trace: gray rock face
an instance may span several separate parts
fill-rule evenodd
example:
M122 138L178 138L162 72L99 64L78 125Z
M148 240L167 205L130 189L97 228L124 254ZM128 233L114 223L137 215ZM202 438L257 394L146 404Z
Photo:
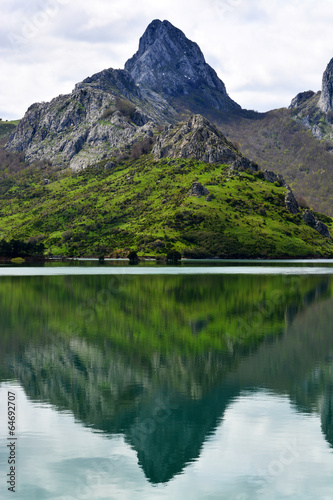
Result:
M331 237L328 226L320 221L317 220L316 226L315 229L323 236L328 238L332 238Z
M263 171L263 172L265 180L272 183L278 182L281 186L286 186L286 183L282 175L281 174L277 174L274 172L266 170Z
M322 90L318 105L323 112L327 112L333 110L333 57L329 63L323 75L322 86Z
M209 163L224 163L228 164L233 162L241 155L219 130L201 115L194 115L186 122L168 127L167 130L158 136L152 152L156 160L166 157L173 158L194 158Z
M253 172L258 172L259 168L257 164L251 160L239 154L239 155L233 163L232 168L232 169L237 171L239 172L249 170Z
M7 145L8 150L26 151L26 161L31 162L37 160L49 160L60 167L69 166L74 170L78 170L111 156L116 155L119 150L125 146L130 146L137 141L146 137L154 126L153 121L138 108L134 106L132 119L121 111L117 110L116 96L96 88L87 87L74 90L72 94L58 97L49 103L43 103L35 104L29 108L14 134L10 138Z
M317 231L323 236L329 238L331 238L331 236L327 225L318 220L313 214L310 210L307 210L303 213L302 217L305 223Z
M288 191L285 198L285 202L286 208L289 212L293 214L297 214L299 211L299 206L297 201L290 187L288 187Z
M167 98L174 97L181 97L193 112L197 112L200 107L200 100L204 102L204 107L211 106L221 111L227 111L242 109L227 94L224 83L219 79L216 73L207 63L198 45L188 39L182 32L167 21L154 20L148 27L140 40L139 48L136 54L126 62L125 68L142 90L148 88Z
M6 145L9 150L26 151L26 161L47 160L60 167L70 166L73 170L79 170L104 159L115 156L126 147L131 147L134 143L152 135L152 131L156 126L156 122L167 122L162 108L170 107L160 99L157 106L151 111L152 107L145 102L136 86L129 76L120 71L109 70L102 73L100 78L97 74L78 85L70 95L62 95L47 103L38 103L31 106ZM127 100L126 96L131 97L132 101ZM120 91L115 85L119 83Z
M205 196L209 195L209 190L202 185L202 184L198 182L194 182L189 193L189 196L194 196L198 197Z
M302 216L303 219L306 224L313 228L317 227L316 226L317 221L313 214L310 210L305 210L305 211Z

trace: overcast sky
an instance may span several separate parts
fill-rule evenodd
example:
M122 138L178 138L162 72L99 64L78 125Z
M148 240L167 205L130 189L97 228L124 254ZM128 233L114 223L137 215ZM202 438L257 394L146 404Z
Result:
M76 83L97 72L107 68L123 68L125 61L136 52L139 39L147 26L153 19L166 19L183 31L189 39L197 42L201 48L207 61L216 71L225 84L229 95L244 108L262 111L287 106L296 93L307 90L320 90L323 72L333 55L333 0L102 0L0 0L0 117L7 119L20 118L31 104L38 101L47 101L60 94L70 93Z

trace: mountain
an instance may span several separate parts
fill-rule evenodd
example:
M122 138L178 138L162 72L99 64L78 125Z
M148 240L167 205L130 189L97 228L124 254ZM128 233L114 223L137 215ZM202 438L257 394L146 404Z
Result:
M94 75L77 84L71 94L59 96L48 103L37 103L31 106L7 143L7 149L11 151L24 151L27 163L39 160L49 161L60 168L69 166L76 171L112 156L116 157L139 141L149 141L158 127L179 121L180 113L187 116L193 112L230 113L242 109L227 94L225 86L216 73L205 61L203 54L197 44L187 39L183 33L167 21L155 21L151 22L140 40L139 50L125 65L125 70L108 69Z
M311 207L315 211L333 215L333 147L332 134L333 112L329 108L332 97L332 61L324 72L322 92L309 91L298 94L292 101L290 107L263 113L244 110L228 97L224 84L205 60L200 48L169 22L155 20L147 28L140 40L138 52L127 61L123 70L106 69L77 84L71 94L57 97L49 103L37 103L30 107L22 120L7 142L7 151L18 151L25 155L25 160L29 164L39 161L51 162L55 169L65 169L69 166L75 172L104 160L116 161L136 150L147 151L163 128L199 113L213 122L231 142L237 143L243 154L259 164L261 168L275 171L283 176L303 205ZM9 163L4 152L4 163Z
M241 152L262 152L258 134L268 138L270 152L272 143L278 136L279 149L288 141L289 124L297 129L295 148L305 136L305 144L319 144L317 138L308 135L299 119L288 109L282 119L277 112L261 114L246 111L229 98L223 83L205 60L200 48L169 22L155 20L148 27L140 40L138 52L125 64L124 70L107 69L78 83L71 94L58 96L50 102L32 104L8 141L5 153L1 156L0 205L0 232L8 238L43 240L49 253L60 255L125 255L130 249L146 254L158 255L176 249L186 256L213 257L308 257L332 255L333 246L330 236L332 222L331 218L309 210L307 203L298 203L287 183L294 180L286 170L285 182L276 154L267 160L259 155L260 165ZM315 96L311 93L295 100L297 110ZM271 133L269 121L275 124ZM20 158L25 154L25 164Z

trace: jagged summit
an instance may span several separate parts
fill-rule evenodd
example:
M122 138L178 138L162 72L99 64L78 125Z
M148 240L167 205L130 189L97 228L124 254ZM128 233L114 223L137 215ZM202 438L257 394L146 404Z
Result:
M137 84L142 88L148 88L166 97L181 98L186 101L186 104L192 112L201 112L203 107L212 107L220 111L228 111L242 109L228 95L224 84L218 77L214 69L207 64L203 54L198 45L187 38L182 31L175 27L168 21L154 20L147 28L140 40L138 52L126 62L125 67Z

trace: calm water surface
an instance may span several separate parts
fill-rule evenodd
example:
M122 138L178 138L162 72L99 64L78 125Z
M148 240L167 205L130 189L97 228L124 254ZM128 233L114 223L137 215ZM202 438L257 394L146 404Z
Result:
M231 262L190 262L174 267L160 267L153 264L134 266L117 262L98 266L96 262L78 262L25 267L0 265L0 497L26 500L61 499L123 499L284 500L327 500L333 498L333 261L279 261ZM16 494L7 491L8 456L7 391L16 393Z

